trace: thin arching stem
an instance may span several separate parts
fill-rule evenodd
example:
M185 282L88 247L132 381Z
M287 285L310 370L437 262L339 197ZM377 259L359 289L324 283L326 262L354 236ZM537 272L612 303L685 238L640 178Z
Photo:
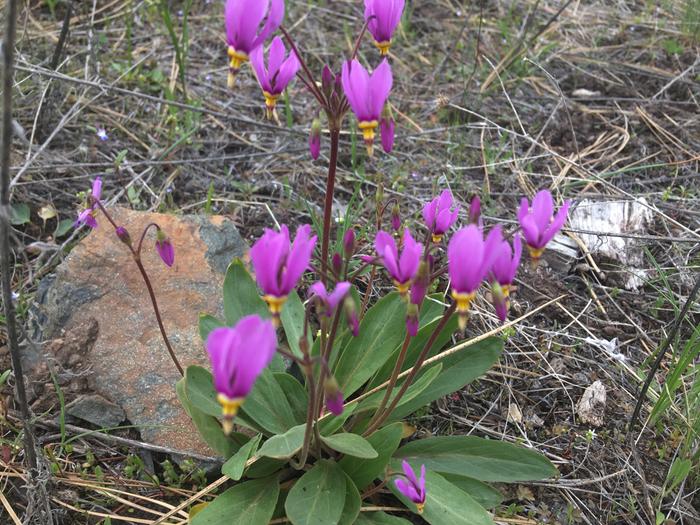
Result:
M306 73L308 81L307 87L311 90L322 105L325 98L323 94L314 81L314 77L293 40L284 27L280 25L279 29L282 33L293 51L296 55L304 72Z
M334 189L338 156L340 130L331 126L330 135L330 155L324 207L324 216L322 238L321 261L321 274L327 275L331 222ZM326 285L330 284L326 278Z

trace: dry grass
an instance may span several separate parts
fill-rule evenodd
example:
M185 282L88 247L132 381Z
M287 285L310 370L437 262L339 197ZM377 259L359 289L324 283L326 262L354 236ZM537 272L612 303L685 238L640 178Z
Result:
M697 274L700 231L700 133L698 45L682 27L682 2L567 2L533 0L468 2L416 0L392 54L396 88L392 98L399 124L395 152L367 161L362 154L351 155L351 134L343 134L336 205L342 213L354 192L360 197L358 215L371 218L377 173L382 173L386 195L399 199L403 215L411 217L437 188L448 184L465 204L474 192L486 197L487 221L512 216L520 197L546 186L561 198L643 200L653 214L653 228L640 239L670 280L669 294L681 303ZM31 205L32 222L15 230L17 265L15 284L25 307L42 276L51 271L77 239L76 233L55 239L56 219L40 220L36 212L51 204L61 219L72 218L77 196L97 174L103 176L110 202L130 203L138 209L185 213L205 211L211 186L210 210L231 216L249 240L274 221L307 222L323 201L325 162L311 163L305 147L312 109L310 97L297 84L291 103L291 126L264 123L261 97L250 73L242 75L234 94L225 89L226 64L219 2L195 1L191 17L187 76L189 101L184 101L173 51L162 23L144 1L76 2L68 39L56 71L48 67L61 31L62 6L53 18L43 1L25 3L18 30L17 103L16 122L23 130L16 139L13 160L14 200ZM659 509L674 523L700 523L696 490L689 483L662 499L662 486L678 445L675 424L646 428L637 436L638 461L626 437L626 426L649 363L675 312L669 302L660 301L653 282L639 293L620 289L620 268L594 260L581 245L583 255L568 271L548 266L522 272L514 310L522 314L560 295L566 296L512 329L503 359L484 379L414 419L421 433L474 433L523 443L544 452L562 472L560 480L507 489L508 504L496 513L502 523L651 523ZM127 451L86 436L76 440L74 452L56 460L62 468L51 477L52 499L59 521L151 523L172 512L163 523L185 523L186 513L176 509L199 492L126 479L121 471ZM288 2L287 22L316 71L326 59L337 69L361 14L360 1ZM4 428L0 516L15 523L26 510L11 412ZM609 389L605 425L593 433L576 419L575 407L585 388L598 378ZM479 304L469 336L496 328L496 321L486 304ZM105 474L99 481L81 467L87 450L93 450ZM618 338L620 360L585 341ZM100 143L93 128L105 126L110 140ZM60 442L50 436L41 443L54 451ZM507 417L515 405L523 418ZM658 374L662 382L670 360Z

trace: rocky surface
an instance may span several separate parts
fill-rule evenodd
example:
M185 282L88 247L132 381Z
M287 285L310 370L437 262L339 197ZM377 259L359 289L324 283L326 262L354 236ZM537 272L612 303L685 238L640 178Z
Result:
M100 216L98 229L92 231L75 247L50 280L43 284L37 314L43 340L64 338L78 327L97 322L97 334L81 358L86 369L89 390L124 410L127 419L139 428L143 440L185 453L214 454L198 438L196 431L177 400L174 385L180 376L170 359L161 337L144 284L128 250L117 238L107 221ZM124 209L113 209L114 217L117 223L126 227L135 243L148 223L155 222L168 234L175 248L175 261L171 269L164 265L154 249L155 235L151 230L144 242L142 259L152 283L172 345L183 367L207 363L205 351L198 334L198 313L205 312L222 316L222 287L225 270L231 260L244 254L247 248L233 223L222 217L179 216L136 212Z
M123 409L114 403L97 394L83 395L73 401L66 406L66 411L68 415L90 423L101 428L110 428L115 427L126 419L126 415Z

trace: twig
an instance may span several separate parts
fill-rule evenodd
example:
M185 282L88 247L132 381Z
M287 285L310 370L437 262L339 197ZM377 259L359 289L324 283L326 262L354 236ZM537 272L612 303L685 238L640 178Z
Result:
M3 98L2 141L0 159L0 262L2 273L2 292L8 343L11 357L17 395L24 431L24 450L33 478L37 473L37 459L33 429L31 424L16 326L16 320L11 287L11 270L10 223L11 212L10 199L10 152L12 140L12 122L13 64L16 26L17 0L7 0L5 38L2 43L3 79Z
M639 415L648 390L665 355L671 344L674 340L678 331L695 299L700 290L700 274L696 280L694 287L687 299L680 313L676 318L670 331L660 348L656 359L648 373L645 381L640 391L628 428L628 440L631 440L636 425L638 421Z

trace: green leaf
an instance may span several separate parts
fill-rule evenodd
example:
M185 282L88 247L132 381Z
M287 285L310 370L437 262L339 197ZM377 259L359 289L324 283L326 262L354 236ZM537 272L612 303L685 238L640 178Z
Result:
M419 374L418 378L410 385L397 405L399 407L410 401L423 392L437 377L442 369L442 363L438 364L429 368L423 373ZM361 402L358 409L358 412L370 410L374 410L378 408L385 394L386 387L380 391L373 394ZM387 403L387 407L391 403L398 393L404 381L398 381Z
M432 525L494 525L489 513L470 496L434 472L428 471L426 475L426 499L424 509L421 517ZM394 483L388 483L389 488L408 508L416 512L416 505L399 492ZM415 469L416 465L420 468L420 464L411 465Z
M299 478L290 491L285 504L286 515L294 525L329 525L338 523L344 508L346 496L346 477L336 463L326 460L320 460L314 467Z
M187 396L185 378L181 378L176 384L176 393L181 403L205 442L216 452L223 457L227 458L236 453L240 446L230 438L225 435L217 419L197 409L190 401Z
M254 455L262 438L262 434L258 434L253 437L244 445L229 459L225 462L221 469L222 474L227 476L231 479L237 481L241 478L245 469L246 462Z
M442 477L468 494L482 506L487 509L492 509L500 505L503 500L503 496L499 491L487 484L470 477L445 473L441 473Z
M70 232L73 227L75 221L71 219L63 219L58 222L56 229L54 234L56 238L65 236L69 232Z
M298 424L294 413L284 392L271 370L265 369L259 376L254 386L241 408L241 412L244 416L272 434L282 434Z
M217 418L221 417L221 407L217 400L217 393L214 387L213 382L212 374L206 369L197 365L191 365L187 367L185 375L187 396L192 405L201 412L210 416ZM249 428L256 431L260 431L261 427L251 421L241 412L235 418L235 424Z
M305 434L305 425L304 424L293 427L285 433L273 436L269 439L261 446L256 455L260 457L267 457L275 459L286 459L291 457L302 448Z
M303 331L305 316L305 310L304 305L297 293L293 290L289 295L282 309L280 316L281 322L286 336L287 342L293 354L299 357L303 356L299 343L300 339L303 335ZM310 348L312 344L312 340L309 332L307 336Z
M30 210L29 206L25 203L15 203L11 205L11 212L10 221L12 225L22 225L30 222Z
M325 436L332 434L339 430L346 421L355 411L358 405L356 404L352 404L348 405L345 405L342 414L337 416L330 414L319 422L320 433Z
M296 378L286 373L274 373L274 376L284 393L291 407L294 419L298 423L305 423L306 415L308 400L308 395L306 391Z
M223 322L216 318L210 315L206 314L200 314L198 326L199 326L199 334L202 341L206 343L209 333L215 329L226 325Z
M427 469L434 471L461 475L467 473L471 477L481 481L496 482L511 482L547 479L557 475L558 471L545 457L535 451L516 446L502 441L486 439L474 436L444 436L413 441L403 446L394 454L395 458L404 459L416 465L425 464Z
M269 318L270 315L266 304L259 294L256 284L240 259L236 259L228 267L223 286L224 309L226 324L233 327L242 317L253 314L256 314L264 318Z
M348 456L343 458L339 461L339 465L354 482L359 489L363 490L378 477L383 473L391 457L399 446L402 435L402 423L394 423L376 431L366 439L379 455L375 459L359 461L356 459Z
M417 334L410 342L401 372L407 370L413 366L428 340L432 335L440 321L444 309L441 304L434 301L444 298L441 293L431 296L435 300L426 300L421 310L420 323L420 328ZM377 372L368 386L373 388L389 379L401 349L401 343L395 347L391 356ZM428 356L429 357L437 354L451 338L457 327L457 320L454 315L448 322L436 339Z
M398 294L393 292L380 300L371 308L367 312L361 323L359 335L351 340L340 356L334 372L341 390L347 398L365 383L388 359L396 345L400 344L405 335L405 303Z
M361 512L354 525L412 525L409 521L399 517L390 515L382 511L377 512Z
M327 437L321 436L321 440L330 448L344 454L358 458L369 459L373 459L378 457L378 453L367 440L356 434L348 433L339 433Z
M264 457L260 457L248 468L245 474L246 478L251 479L256 479L266 477L281 470L287 466L288 462L287 460L280 460Z
M192 521L192 525L229 525L233 523L237 525L255 525L266 524L271 520L279 494L279 485L276 476L272 477L261 479L238 484L222 493L205 508L197 514Z
M356 522L361 506L362 502L360 494L357 488L350 477L345 474L346 486L345 502L341 516L338 525L352 525Z
M503 346L503 340L493 337L475 344L451 355L442 361L443 369L437 378L422 392L413 399L396 408L390 417L390 420L399 420L437 399L459 390L472 381L485 373L499 357ZM418 377L428 372L422 371Z

